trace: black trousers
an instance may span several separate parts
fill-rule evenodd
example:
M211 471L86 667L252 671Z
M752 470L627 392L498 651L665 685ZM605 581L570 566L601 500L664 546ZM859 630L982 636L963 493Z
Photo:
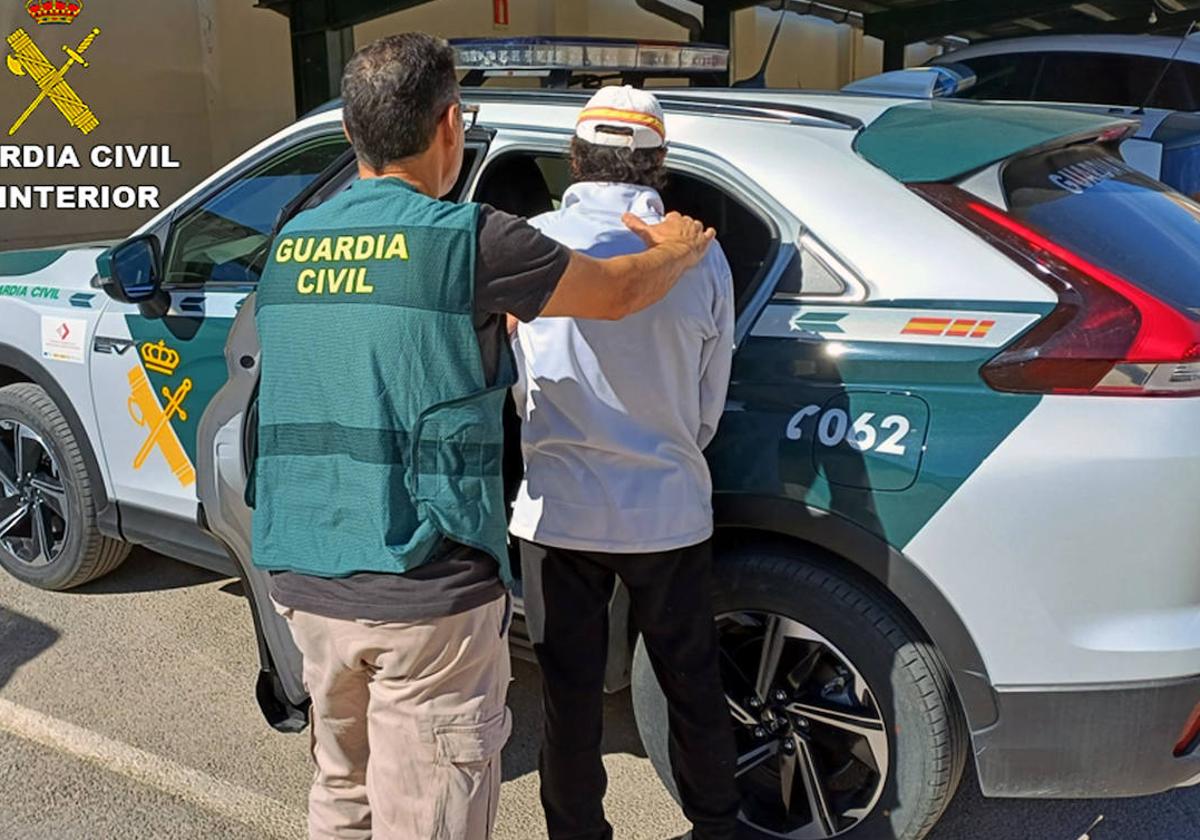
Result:
M602 811L607 779L601 758L603 687L608 639L608 609L617 576L630 592L632 613L668 702L670 760L685 815L693 824L694 840L734 840L740 800L735 780L736 751L731 721L718 670L717 643L710 593L711 547L708 542L678 550L648 554L615 554L558 549L522 541L521 550L527 621L543 675L545 726L540 761L541 796L551 840L610 840L613 832Z

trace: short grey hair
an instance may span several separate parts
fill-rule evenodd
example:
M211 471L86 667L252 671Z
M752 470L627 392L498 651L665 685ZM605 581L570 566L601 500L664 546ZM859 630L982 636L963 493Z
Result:
M359 160L378 172L388 164L419 154L428 148L433 139L437 124L447 108L460 99L454 51L446 42L423 33L406 33L381 38L358 50L346 66L341 85L344 122Z

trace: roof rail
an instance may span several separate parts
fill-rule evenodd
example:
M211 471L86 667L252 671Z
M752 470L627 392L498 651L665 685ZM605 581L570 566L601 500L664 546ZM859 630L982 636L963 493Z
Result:
M819 119L856 131L865 127L863 121L853 116L826 109L792 103L737 99L729 103L723 98L708 98L653 91L665 111L679 113L697 113L738 118L774 120L798 124L804 118ZM522 102L535 101L550 104L583 105L595 91L492 89L470 88L463 90L463 97L475 101L507 101Z

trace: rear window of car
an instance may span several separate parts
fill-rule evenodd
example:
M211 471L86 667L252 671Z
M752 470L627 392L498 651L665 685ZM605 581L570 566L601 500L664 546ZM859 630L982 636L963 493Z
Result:
M1094 147L1074 147L1013 160L1006 165L1001 178L1013 215L1092 262L1135 283L1152 294L1182 310L1200 315L1200 205L1138 172L1123 161Z
M1042 54L1018 53L976 57L960 61L976 74L977 82L960 95L970 99L1021 100L1031 99L1042 61ZM948 58L954 59L952 52Z
M1147 105L1158 108L1178 110L1196 110L1195 86L1198 81L1196 66L1182 62L1168 63L1166 59L1147 56L1104 53L1051 53L1046 55L1033 98L1043 101L1060 101L1116 105Z
M1165 58L1115 53L1072 52L1012 53L966 58L958 62L971 68L977 76L977 83L959 95L970 99L1025 100L1123 106L1145 105L1161 109L1191 111L1200 109L1200 66L1182 61L1170 63ZM953 60L953 52L946 59Z

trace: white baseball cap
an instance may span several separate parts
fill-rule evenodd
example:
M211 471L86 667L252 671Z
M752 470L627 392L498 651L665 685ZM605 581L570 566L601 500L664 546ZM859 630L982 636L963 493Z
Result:
M639 149L661 148L667 144L663 111L656 97L651 93L626 85L602 87L587 103L577 119L576 135L584 141L599 145Z

